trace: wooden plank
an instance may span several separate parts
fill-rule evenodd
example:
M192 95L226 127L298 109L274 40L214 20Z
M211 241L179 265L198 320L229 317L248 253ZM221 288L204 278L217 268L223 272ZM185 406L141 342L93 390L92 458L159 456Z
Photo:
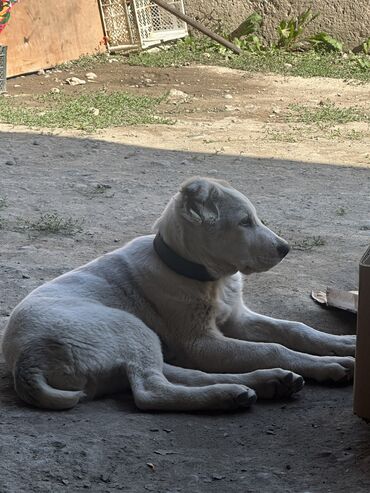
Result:
M48 68L64 62L76 59L83 55L93 54L105 51L104 34L97 0L66 0L62 2L58 0L22 0L13 7L10 20L0 37L0 44L8 46L8 66L7 73L9 77Z

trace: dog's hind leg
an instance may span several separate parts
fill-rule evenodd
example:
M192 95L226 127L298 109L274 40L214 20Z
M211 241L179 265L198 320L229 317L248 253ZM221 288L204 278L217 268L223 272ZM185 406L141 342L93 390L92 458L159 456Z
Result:
M256 393L251 389L241 384L222 384L191 387L173 384L166 379L161 369L155 368L146 368L145 371L138 371L138 368L127 368L130 383L136 405L142 410L181 411L214 410L229 410L250 407L256 400Z
M164 364L164 376L173 383L189 386L206 386L218 384L239 384L252 388L257 394L258 398L267 399L283 397L287 397L303 389L304 381L302 377L290 371L280 369L258 370L252 372L239 374L221 373L206 373L201 371L175 366L168 364Z

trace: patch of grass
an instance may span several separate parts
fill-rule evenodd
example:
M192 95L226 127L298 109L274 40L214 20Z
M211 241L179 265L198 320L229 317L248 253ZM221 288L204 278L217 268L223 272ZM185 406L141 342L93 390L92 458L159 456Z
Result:
M325 239L320 236L314 236L310 237L307 237L300 240L293 240L291 243L293 249L296 250L300 250L304 251L311 250L316 247L322 246L326 244L326 243Z
M283 131L274 130L270 129L266 129L265 132L265 136L266 140L274 142L297 143L299 140L300 133L289 130Z
M361 141L366 136L365 132L352 129L349 130L341 128L329 128L333 125L321 122L317 125L308 125L304 124L295 127L291 126L285 130L277 130L265 127L264 132L264 136L267 141L285 143L294 143L301 142L305 140L315 140L319 137L322 139L346 141Z
M343 124L351 122L370 122L370 114L357 107L353 106L345 108L343 107L339 107L332 103L324 103L314 107L305 105L294 104L289 107L291 111L289 118L292 121L308 124L331 124L335 125L339 124Z
M85 190L80 190L81 193L90 199L92 199L98 196L101 196L105 198L113 198L115 194L110 192L110 191L112 187L110 185L97 183L96 185Z
M67 95L63 93L55 94L50 93L43 96L36 97L31 101L29 106L23 107L18 99L0 97L0 122L31 127L66 128L71 128L88 131L93 131L99 129L124 125L150 124L157 123L168 124L172 122L155 115L154 111L163 99L144 96L139 96L117 91L110 93L103 91L88 94L80 94L76 96Z
M108 53L100 53L102 54L90 55L86 55L82 56L76 60L66 62L56 67L62 70L67 70L73 68L92 69L98 64L107 62L108 60L112 58Z
M242 70L249 72L275 73L287 75L306 77L314 77L318 76L345 79L352 79L365 82L370 80L370 70L366 69L368 60L365 54L350 54L345 57L338 53L324 53L311 50L299 53L275 49L266 49L262 51L252 52L246 51L239 55L232 54L228 51L223 52L217 44L202 38L187 38L178 42L169 49L156 52L144 52L130 55L127 60L127 64L151 67L176 67L189 65L195 63L209 65L219 65Z
M338 207L335 212L337 212L335 213L339 216L344 216L346 213L346 211L344 207Z
M78 219L74 219L70 217L65 218L61 216L56 212L49 213L42 213L39 218L32 220L19 218L19 222L22 228L48 234L55 234L74 235L82 231L83 220Z
M3 196L0 196L0 210L6 208L8 205L7 201L7 197Z
M331 139L338 139L354 141L359 141L363 139L366 135L365 132L359 131L352 129L348 131L344 131L339 129L332 129L327 135L327 137Z

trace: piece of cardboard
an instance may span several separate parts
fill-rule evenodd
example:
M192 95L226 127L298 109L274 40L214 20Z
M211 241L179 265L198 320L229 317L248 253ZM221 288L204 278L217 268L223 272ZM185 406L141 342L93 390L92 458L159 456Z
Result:
M357 313L358 307L358 291L344 291L336 288L328 287L326 291L327 297L327 302L328 306L333 307L354 313Z
M354 413L367 420L370 420L370 246L360 261L359 276L359 295L358 304L357 327L356 361L355 368L354 399Z
M325 291L312 291L311 296L316 302L326 307L335 308L351 312L352 313L357 314L358 304L358 291L345 291L337 288L327 287Z

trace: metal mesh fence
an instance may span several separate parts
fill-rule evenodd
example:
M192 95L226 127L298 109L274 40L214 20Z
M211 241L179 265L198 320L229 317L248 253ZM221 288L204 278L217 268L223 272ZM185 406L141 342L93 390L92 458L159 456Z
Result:
M5 46L0 45L0 93L5 92L6 90L6 72L7 52L7 47Z

